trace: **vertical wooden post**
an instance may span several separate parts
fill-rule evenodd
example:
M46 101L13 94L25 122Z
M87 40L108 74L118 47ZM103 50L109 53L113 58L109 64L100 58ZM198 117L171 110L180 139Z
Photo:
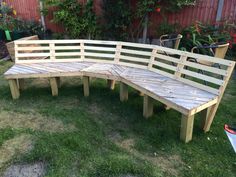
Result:
M10 88L12 97L14 99L18 99L20 97L20 93L19 89L17 85L17 81L14 79L12 79L8 81L9 83Z
M89 96L89 77L85 76L83 76L83 83L84 95L85 97Z
M115 80L112 80L108 79L107 82L107 86L112 90L116 89L115 88Z
M55 43L49 43L50 53L50 60L52 60L52 61L56 59L55 56Z
M24 80L25 79L17 79L17 83L19 90L24 90L25 88L25 84L23 83L25 83Z
M127 85L124 83L120 82L120 101L127 101L128 99L128 85Z
M212 107L212 106L205 109L200 112L201 124L201 128L202 126L203 130L206 123L210 113Z
M190 141L191 141L192 137L193 128L194 120L194 115L190 116L187 116L182 114L181 123L180 138L182 140L186 143Z
M147 118L153 115L153 99L147 95L144 95L143 100L143 115L146 119Z
M61 88L61 84L60 77L56 77L56 80L58 88Z
M56 78L51 78L49 79L51 88L52 96L58 96L58 87Z

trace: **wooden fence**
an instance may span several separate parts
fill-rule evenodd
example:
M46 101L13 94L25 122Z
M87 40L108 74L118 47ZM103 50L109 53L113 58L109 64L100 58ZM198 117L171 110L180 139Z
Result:
M177 23L184 27L188 26L192 24L196 21L200 21L206 23L215 24L217 16L218 5L221 0L198 0L197 6L186 7L179 12L175 13L170 13L166 15L168 22L173 23ZM39 0L5 0L9 5L13 6L14 9L16 9L18 16L23 18L23 19L40 21ZM236 23L236 0L223 0L223 7L222 11L221 20L227 20ZM163 20L159 13L153 12L150 18L151 25L150 27L149 34L154 34L158 27L158 26ZM51 20L53 16L53 8L49 13L48 17L46 17L46 24L47 28L53 30L51 31L60 32L64 30L60 25L52 23ZM102 0L94 0L94 8L97 14L100 15L102 14ZM87 0L81 0L84 2Z

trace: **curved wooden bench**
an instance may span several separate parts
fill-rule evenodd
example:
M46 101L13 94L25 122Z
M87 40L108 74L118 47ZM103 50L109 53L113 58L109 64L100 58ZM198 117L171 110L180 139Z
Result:
M89 96L89 77L93 77L107 79L110 87L114 87L114 81L120 81L120 100L124 101L128 99L128 86L131 86L144 94L143 114L145 118L153 115L153 100L157 100L170 107L182 113L180 138L186 142L191 140L192 136L194 117L196 113L201 112L203 119L203 128L205 132L209 131L212 122L235 64L234 62L217 58L152 45L113 41L79 40L37 40L33 41L15 41L15 52L16 60L15 65L8 70L4 75L7 80L8 78L13 99L19 98L23 79L28 78L49 78L52 90L52 95L57 96L60 77L79 76L83 76L84 92L84 96ZM210 62L221 67L213 67L188 61L189 58ZM38 59L41 57L45 57L45 59ZM32 44L38 44L33 47ZM203 84L207 81L207 85ZM200 70L205 72L198 72Z

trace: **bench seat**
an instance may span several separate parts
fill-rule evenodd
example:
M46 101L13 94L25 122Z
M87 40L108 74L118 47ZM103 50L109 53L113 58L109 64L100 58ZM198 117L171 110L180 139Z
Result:
M187 112L197 108L200 106L202 106L207 103L218 98L218 96L214 94L208 92L197 88L179 81L175 80L149 70L134 68L126 68L126 70L120 76L124 79L122 81L128 84L129 85L134 84L137 88L135 88L141 90L145 89L148 92L155 96L155 98L158 97L163 99L168 102L175 104L177 107L181 108Z
M136 68L114 64L105 63L83 62L50 62L48 63L41 63L21 64L17 64L13 66L4 74L7 79L7 77L14 78L56 77L67 76L81 76L96 77L121 81L121 80L129 85L133 85L137 89L141 91L145 90L153 95L156 99L161 98L168 102L170 104L182 109L182 113L187 113L192 110L197 108L215 99L217 99L217 95L208 92L176 80L170 78L149 70Z
M180 138L185 142L189 142L192 138L194 119L196 113L201 113L202 123L202 127L205 132L209 131L219 105L228 82L235 66L235 62L218 58L191 53L153 45L142 44L118 41L77 40L33 40L29 41L15 41L15 65L8 70L3 76L8 80L13 100L20 98L20 92L24 87L24 79L29 78L48 78L53 96L57 96L60 85L60 77L75 76L82 76L84 96L89 96L89 89L90 77L107 79L108 86L113 89L117 80L120 84L120 100L124 101L128 100L128 88L129 86L141 92L143 97L143 116L147 118L153 115L153 101L156 100L164 104L168 108L172 108L181 113L182 113L180 131ZM200 63L191 62L189 59L193 59L212 63L212 66L206 66ZM219 65L219 68L214 67Z
M17 78L31 78L46 77L50 77L71 76L82 76L81 71L86 68L87 68L95 63L92 62L50 62L46 63L33 63L27 64L29 63L20 64L16 64L13 66L4 74L5 78L12 78L10 79Z

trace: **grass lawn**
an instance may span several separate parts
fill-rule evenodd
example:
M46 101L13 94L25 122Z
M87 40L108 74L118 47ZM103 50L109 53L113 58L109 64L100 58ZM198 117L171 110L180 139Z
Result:
M11 98L8 84L1 75L13 64L9 62L1 62L0 67L0 176L10 164L20 164L42 162L46 164L46 177L55 177L77 176L86 177L105 177L109 176L120 177L132 177L181 176L221 176L233 177L236 173L236 156L223 130L224 123L233 123L236 119L236 78L231 80L209 133L204 134L200 128L200 120L196 115L193 137L193 141L187 144L182 143L179 139L180 123L181 114L173 110L165 111L160 103L156 103L153 117L147 120L142 117L142 99L135 90L130 89L129 101L122 104L119 100L119 88L117 84L115 91L108 90L105 80L92 80L90 94L88 98L83 97L81 78L72 78L62 79L62 87L59 91L59 96L55 98L51 96L48 80L26 80L26 90L22 92L20 99L14 102Z

